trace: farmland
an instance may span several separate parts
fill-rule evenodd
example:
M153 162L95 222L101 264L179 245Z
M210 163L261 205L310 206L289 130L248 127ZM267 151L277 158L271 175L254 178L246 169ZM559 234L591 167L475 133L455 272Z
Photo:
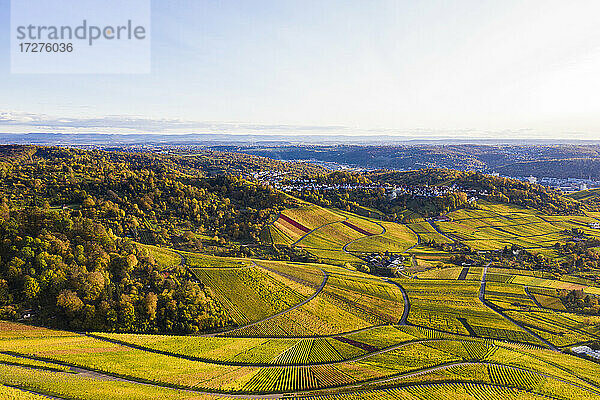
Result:
M564 232L573 229L580 229L585 233L593 235L598 233L589 226L595 219L587 216L568 217L564 216L547 216L536 210L502 204L495 204L482 202L478 210L458 210L447 214L451 221L435 222L440 232L448 237L461 241L477 250L495 250L507 246L518 245L527 249L538 250L549 248L557 242L567 240L570 236Z
M119 167L96 170L97 156L82 151L73 165L53 164L50 181L38 171L46 164L27 163L0 183L11 200L0 200L0 397L10 399L187 399L280 398L315 399L545 399L600 398L600 368L597 359L574 352L579 345L600 349L600 291L597 213L565 198L540 197L528 202L519 190L504 191L506 199L498 194L471 202L455 194L440 197L417 210L408 207L427 202L426 197L392 204L384 189L372 188L362 198L354 192L370 185L362 176L340 173L330 176L349 191L339 194L326 191L295 197L262 181L220 176L205 178L178 159L165 171L141 156L114 155ZM57 184L71 168L79 203ZM157 175L164 178L159 186L143 193ZM110 177L123 171L127 184ZM105 193L96 180L111 186L112 193ZM94 178L83 179L82 164ZM39 201L42 207L18 207ZM40 187L27 189L30 181Z
M196 398L217 399L225 396L300 393L307 398L339 398L347 387L363 386L357 398L431 397L450 393L471 398L579 397L600 398L600 382L594 374L596 363L568 355L570 346L600 339L595 318L568 314L557 295L557 290L580 289L589 294L600 294L600 289L584 279L565 276L559 279L548 273L497 267L451 266L447 251L434 251L418 243L431 240L441 245L460 240L471 244L486 241L495 247L538 231L544 239L531 245L541 246L548 237L560 238L568 221L544 217L523 209L485 204L480 210L451 212L452 222L432 222L416 217L405 224L370 219L339 211L310 206L284 211L270 227L287 242L318 255L332 254L323 261L344 255L339 261L361 263L360 253L393 252L414 258L420 269L412 278L382 279L338 263L304 263L217 256L148 246L141 247L167 269L183 262L228 315L229 324L207 335L191 336L95 332L86 334L0 323L0 376L8 397L34 399L39 394L70 398L85 390L86 398ZM563 352L546 348L549 342Z

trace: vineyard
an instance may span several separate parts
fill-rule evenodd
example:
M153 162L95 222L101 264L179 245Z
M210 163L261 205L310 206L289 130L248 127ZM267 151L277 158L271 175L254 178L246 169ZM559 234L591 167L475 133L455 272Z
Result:
M199 278L204 281L215 294L218 300L222 303L236 323L241 326L261 319L291 307L302 301L303 297L256 268L251 267L238 269L193 269Z
M446 246L459 239L478 249L492 249L512 242L541 247L558 237L572 222L563 218L549 218L534 210L484 203L478 210L457 210L449 213L449 220L433 222L407 212L402 222L380 221L337 210L309 205L287 209L272 217L260 239L303 249L321 258L315 263L270 260L238 256L225 257L139 244L139 254L155 259L165 278L179 265L185 266L199 286L227 316L228 322L218 329L189 335L119 332L78 332L37 327L22 323L0 322L0 396L9 399L40 399L49 396L61 399L224 399L267 396L271 398L332 399L541 399L600 398L600 376L597 362L569 354L571 346L600 342L600 317L567 313L559 295L559 290L581 289L586 295L600 292L600 288L582 277L564 276L559 279L547 272L483 265L455 265ZM386 278L361 272L366 257L386 252L404 256L405 273ZM576 217L583 224L587 217Z

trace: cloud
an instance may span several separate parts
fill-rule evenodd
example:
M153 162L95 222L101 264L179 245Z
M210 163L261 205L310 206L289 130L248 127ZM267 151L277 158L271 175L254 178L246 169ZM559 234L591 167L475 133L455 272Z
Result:
M288 132L305 133L316 132L321 133L332 132L343 133L349 129L342 126L312 126L276 124L264 124L229 122L199 121L189 121L178 119L158 119L130 116L108 116L93 118L58 118L45 115L19 112L0 111L0 126L14 126L46 129L51 130L80 129L96 129L107 130L122 133L128 131L137 133L142 132L168 133L181 132L236 133L277 133Z
M112 115L99 117L56 117L40 114L10 111L0 111L0 127L5 133L48 132L75 133L136 134L144 133L151 134L222 134L245 135L280 135L299 136L306 135L378 137L383 144L388 137L392 142L394 138L415 139L489 139L546 139L565 139L578 140L591 138L587 132L575 131L549 134L545 132L527 128L498 130L498 131L468 128L446 130L422 128L407 129L379 128L361 129L338 125L298 125L211 121L192 121L177 119L158 119L135 116Z

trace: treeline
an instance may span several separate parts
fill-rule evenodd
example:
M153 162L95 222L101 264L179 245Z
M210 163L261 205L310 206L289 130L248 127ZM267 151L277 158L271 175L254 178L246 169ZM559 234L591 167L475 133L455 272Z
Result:
M284 173L288 176L293 177L310 174L319 174L326 173L326 169L317 165L304 162L287 162L279 161L269 158L240 153L233 151L227 152L205 149L199 149L177 148L169 152L169 156L175 160L182 168L186 169L199 170L209 176L213 176L227 174L244 177L246 179L251 179L257 174L272 174L273 172Z
M0 198L4 198L10 208L18 208L27 206L75 209L75 214L100 222L118 236L127 236L149 244L174 244L189 240L184 235L191 232L230 241L257 243L260 231L270 215L292 204L288 197L269 186L228 175L221 175L209 178L202 176L202 170L183 167L176 158L148 154L101 152L54 148L36 148L32 154L0 165Z
M198 160L196 155L183 156L95 151L27 146L0 146L0 319L27 319L44 325L79 330L192 333L226 326L233 321L197 280L182 266L162 267L146 249L135 242L205 250L213 254L264 255L273 258L304 259L305 255L283 250L260 247L259 235L271 215L295 204L295 200L265 184L228 174L206 176L210 159ZM214 161L218 171L235 156Z
M164 269L146 249L139 248L132 240L116 237L113 231L75 211L28 208L10 211L4 201L0 215L0 318L17 320L22 318L48 326L78 330L93 330L127 332L164 332L193 333L230 324L228 316L193 277L181 265Z
M488 175L479 172L469 171L460 171L445 169L423 169L406 172L394 172L384 171L374 172L366 175L373 181L399 185L425 185L434 186L443 185L448 186L455 185L465 191L474 190L480 193L487 192L486 199L497 202L508 203L534 208L550 214L560 214L565 215L582 213L583 207L581 203L562 196L559 191L544 186L507 178Z
M326 175L306 176L305 179L312 180L317 184L336 185L357 185L349 189L342 188L335 190L313 189L305 188L290 193L304 200L326 207L333 207L360 214L364 214L364 207L375 209L384 214L386 219L393 221L399 221L403 219L402 212L408 209L412 210L426 217L439 215L463 207L475 207L476 203L470 202L466 193L459 191L438 196L426 197L400 193L393 197L382 187L376 188L360 187L360 185L367 186L377 184L395 184L384 180L373 182L369 177L358 173L345 171L337 171ZM414 185L422 186L421 182Z
M571 312L593 315L600 315L600 303L598 297L593 295L587 294L582 290L574 290L568 291L563 289L558 291L559 297L566 309Z

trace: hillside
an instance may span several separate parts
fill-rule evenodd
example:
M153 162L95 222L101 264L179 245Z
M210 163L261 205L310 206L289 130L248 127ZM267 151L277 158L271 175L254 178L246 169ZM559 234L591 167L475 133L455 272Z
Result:
M586 205L587 208L594 211L600 211L600 189L594 189L592 190L586 190L573 193L568 196L573 199L581 202Z
M546 145L525 144L521 145L505 145L485 144L453 144L449 145L427 144L380 145L376 143L365 145L291 145L282 144L274 146L266 145L251 145L213 146L214 149L241 152L283 160L316 160L324 162L333 162L360 168L402 170L410 170L426 168L443 168L459 170L473 170L489 172L497 171L506 176L521 177L533 175L539 177L572 178L589 178L600 180L600 145L576 145L572 144ZM391 136L386 142L394 142Z
M9 399L163 399L292 398L317 400L447 398L482 399L543 399L600 398L600 367L595 356L600 340L600 213L581 208L597 193L575 193L570 200L538 186L471 173L433 169L403 173L380 171L365 175L343 172L305 174L311 167L280 163L277 170L299 183L293 196L248 173L234 173L251 167L254 174L269 166L259 159L225 155L126 153L30 147L3 149L0 190L0 395ZM405 187L404 197L423 197L418 201L395 201L386 192L387 185ZM488 191L492 196L461 204L470 190ZM460 185L458 194L431 189Z
M515 204L541 210L551 214L577 214L582 212L582 206L577 202L565 197L558 191L543 186L512 179L489 175L471 171L457 171L445 169L423 169L414 171L402 172L374 172L367 175L371 180L399 185L457 186L461 191L467 192L472 191L480 196L485 192L485 198L491 201Z

